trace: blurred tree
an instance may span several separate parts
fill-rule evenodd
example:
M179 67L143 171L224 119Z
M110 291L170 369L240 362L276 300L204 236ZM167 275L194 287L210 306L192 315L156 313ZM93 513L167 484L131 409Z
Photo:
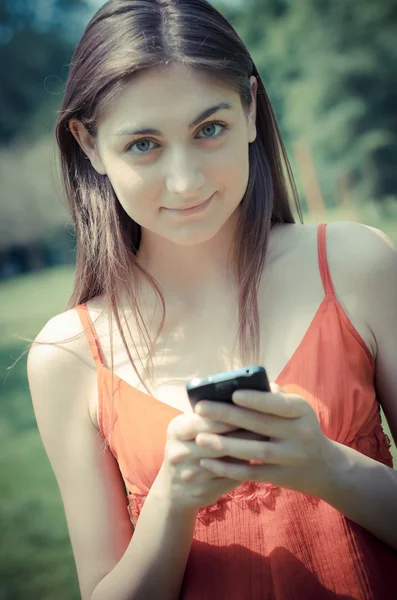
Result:
M2 66L2 82L0 98L0 144L10 143L17 135L31 138L51 130L55 119L55 112L60 102L63 86L67 73L67 64L70 60L73 45L80 34L88 8L85 0L38 0L34 3L29 0L0 0L0 62Z
M394 78L397 55L397 0L389 0L383 3L372 0L302 0L295 2L288 0L246 0L243 9L230 11L235 26L250 49L264 79L287 141L305 141L313 151L315 162L328 203L333 203L338 182L342 179L359 192L363 199L371 198L381 200L396 194L397 174L395 167L397 159L397 114L395 110L397 94Z
M328 205L353 191L363 199L374 198L380 200L396 194L397 126L397 89L394 84L394 73L397 55L397 0L380 3L373 0L302 0L245 0L231 4L226 0L214 0L246 42L264 79L295 169L296 152L301 148L319 179L321 191ZM0 170L2 198L0 214L0 251L4 252L13 245L27 245L55 232L66 217L66 213L55 199L58 194L52 186L49 167L55 149L49 145L74 45L97 6L89 0L0 0L0 57L3 73L0 101Z

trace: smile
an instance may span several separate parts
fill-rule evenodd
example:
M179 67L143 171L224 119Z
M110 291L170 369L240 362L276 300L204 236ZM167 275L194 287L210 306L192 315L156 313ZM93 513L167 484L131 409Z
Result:
M202 213L209 205L214 195L214 193L212 196L205 201L199 205L186 209L176 209L164 208L164 210L171 214L175 214L181 216L185 216Z

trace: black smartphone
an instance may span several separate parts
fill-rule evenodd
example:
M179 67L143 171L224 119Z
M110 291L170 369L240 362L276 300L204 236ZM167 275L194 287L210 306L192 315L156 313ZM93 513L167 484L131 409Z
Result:
M196 403L201 400L210 400L220 402L232 402L232 395L236 390L243 389L249 389L267 392L271 391L267 375L263 366L249 366L226 372L219 373L200 378L195 378L189 381L186 385L186 389L193 410Z

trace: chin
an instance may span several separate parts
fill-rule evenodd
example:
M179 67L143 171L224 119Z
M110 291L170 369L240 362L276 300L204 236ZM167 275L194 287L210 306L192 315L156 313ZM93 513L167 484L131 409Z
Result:
M209 234L192 234L184 236L176 236L169 240L177 245L187 247L191 247L199 245L207 242L212 239L216 236L217 232L216 231Z

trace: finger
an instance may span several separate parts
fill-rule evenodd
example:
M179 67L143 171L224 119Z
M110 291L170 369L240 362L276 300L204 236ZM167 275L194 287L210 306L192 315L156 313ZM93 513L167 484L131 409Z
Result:
M310 406L305 399L295 394L277 393L263 392L251 390L240 390L233 393L232 400L237 405L255 411L276 416L287 419L292 419L301 417L309 413Z
M204 467L196 464L190 468L186 468L182 470L180 474L180 478L184 481L188 482L193 480L197 476L198 470L204 470ZM225 478L219 476L215 473L205 468L206 476L213 480L225 480Z
M167 430L167 439L175 439L183 441L189 441L194 440L196 435L201 432L211 432L220 434L227 433L234 431L239 428L226 423L206 418L194 413L189 415L180 415L171 421Z
M210 447L202 447L198 445L193 441L182 441L175 439L169 441L166 452L167 454L167 459L170 464L177 465L183 461L195 465L202 458L223 458L226 460L237 463L246 462L237 458L231 457L226 457L226 455L219 451Z
M256 411L231 404L227 404L219 402L205 401L201 401L197 406L197 410L201 412L205 418L209 418L218 421L224 422L237 427L240 429L249 431L258 434L263 437L271 437L281 439L287 439L292 435L291 426L296 420L288 420L269 414L258 415L258 411Z
M200 465L207 470L221 478L225 478L240 481L254 481L261 482L265 481L272 483L276 474L279 474L280 468L274 465L258 465L236 464L227 463L223 460L211 459L200 459Z
M278 442L252 441L231 438L205 433L201 433L196 436L196 444L203 448L209 448L214 451L219 452L219 458L225 455L235 458L246 461L252 460L268 464L290 465L295 461L291 454L291 450L286 443Z
M270 391L273 393L288 393L282 387L277 384L273 382L271 382L270 385Z

